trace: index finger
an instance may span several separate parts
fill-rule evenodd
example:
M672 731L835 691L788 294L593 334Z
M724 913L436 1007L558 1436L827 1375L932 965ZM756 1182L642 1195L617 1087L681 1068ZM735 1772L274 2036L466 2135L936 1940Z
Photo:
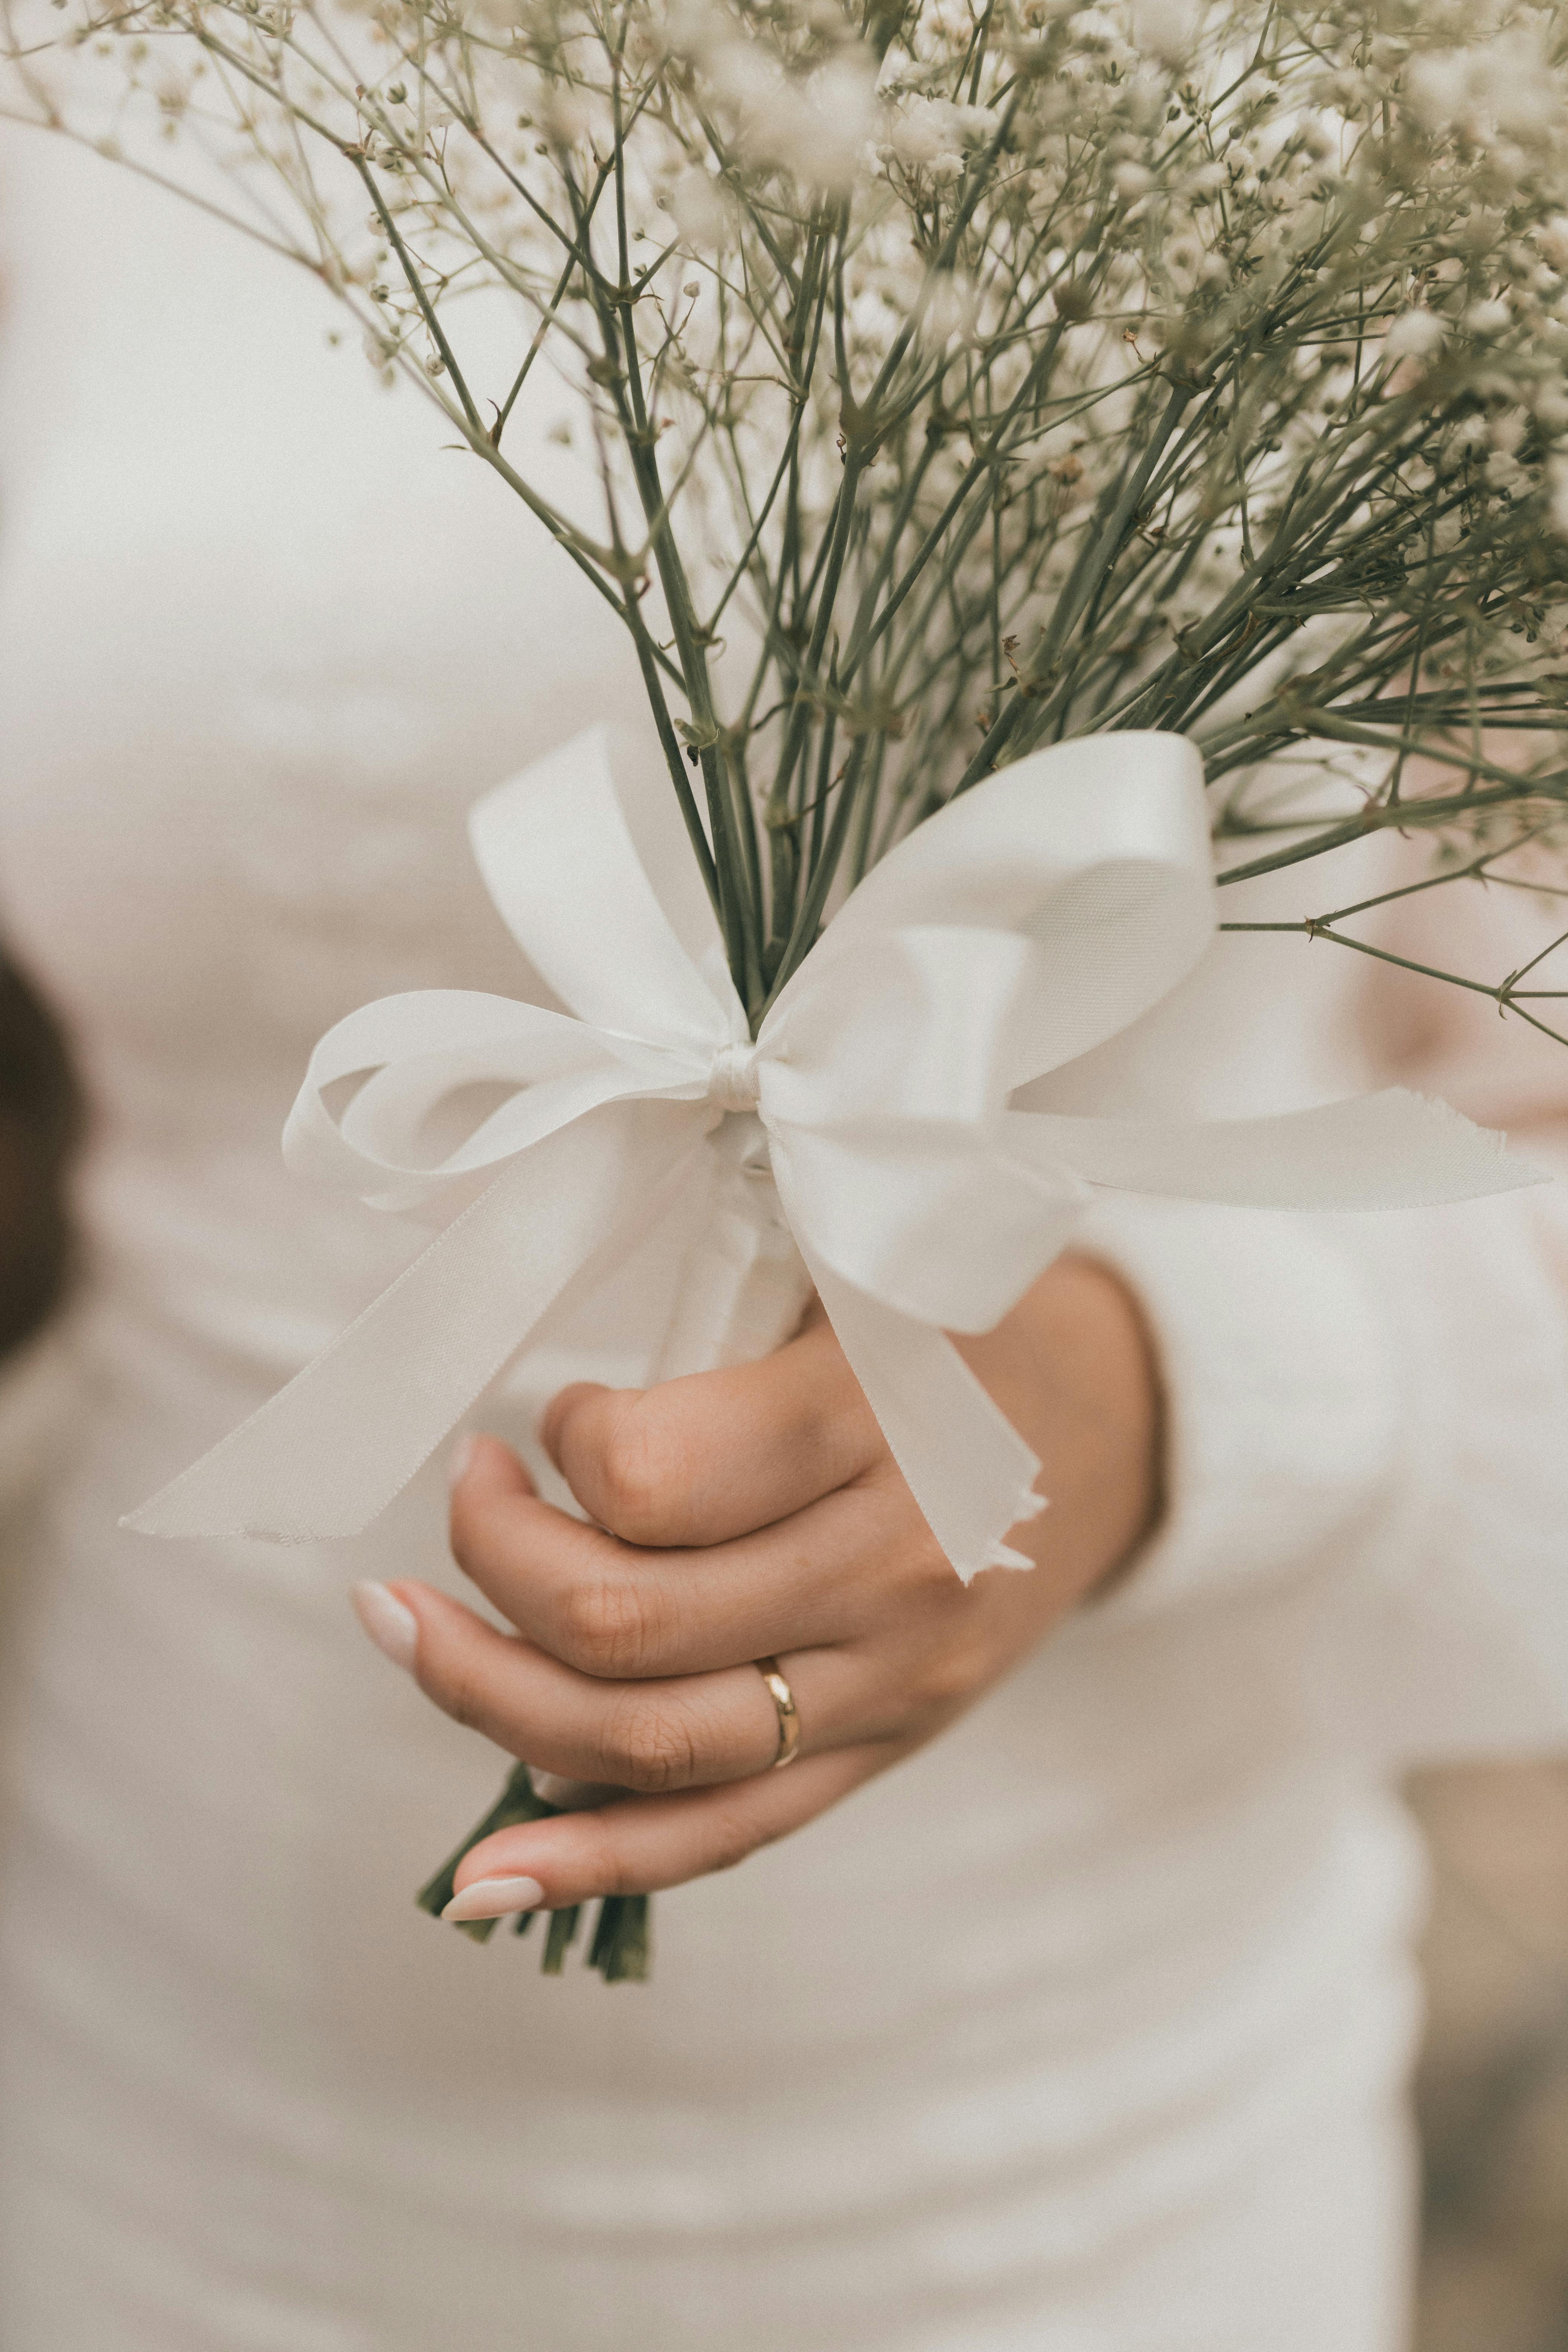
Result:
M580 1384L563 1391L548 1408L541 1430L542 1440L578 1501L598 1524L630 1543L650 1547L710 1546L767 1527L855 1480L879 1459L885 1442L826 1318L821 1318L773 1355L751 1364L692 1375L639 1391Z
M847 1573L850 1562L873 1570L889 1547L915 1558L924 1528L911 1501L890 1523L879 1479L868 1479L826 1498L752 1538L719 1547L637 1549L542 1501L515 1457L498 1440L479 1438L452 1496L451 1547L465 1573L526 1640L583 1674L615 1681L713 1671L780 1651L835 1644L853 1639L862 1628L875 1575Z

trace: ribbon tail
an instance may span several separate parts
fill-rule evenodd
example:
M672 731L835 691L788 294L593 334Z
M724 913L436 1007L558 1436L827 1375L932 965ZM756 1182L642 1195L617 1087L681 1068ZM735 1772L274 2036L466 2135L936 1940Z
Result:
M720 1368L755 1362L783 1346L798 1328L813 1287L782 1206L769 1161L766 1139L757 1118L730 1116L707 1139L703 1155L710 1187L700 1230L687 1255L671 1320L652 1370L656 1383Z
M1066 1117L1047 1112L1008 1114L1008 1145L1024 1156L1066 1163L1092 1184L1136 1192L1234 1205L1316 1211L1409 1208L1463 1202L1549 1181L1543 1170L1506 1148L1505 1137L1474 1124L1445 1104L1400 1088L1301 1110L1253 1118L1173 1121Z
M395 1497L577 1276L594 1280L634 1249L661 1214L702 1138L702 1114L689 1105L643 1102L608 1105L543 1139L513 1162L328 1349L229 1436L121 1523L135 1531L170 1537L308 1542L356 1536Z
M837 1276L803 1245L803 1254L841 1346L922 1515L953 1569L965 1584L986 1567L1029 1568L1034 1563L1003 1540L1011 1528L1038 1515L1046 1501L1033 1490L1042 1465L940 1329L885 1306Z

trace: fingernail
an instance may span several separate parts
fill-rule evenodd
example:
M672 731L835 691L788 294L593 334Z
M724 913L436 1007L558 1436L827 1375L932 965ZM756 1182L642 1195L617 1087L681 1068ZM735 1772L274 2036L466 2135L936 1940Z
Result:
M466 1433L458 1437L448 1458L447 1474L449 1486L454 1486L463 1478L471 1464L478 1441L478 1433Z
M534 1793L546 1803L562 1810L593 1810L626 1794L626 1790L614 1785L583 1780L531 1767L530 1776Z
M414 1668L417 1642L417 1622L412 1612L383 1583L364 1580L352 1586L350 1599L363 1629L385 1656L407 1672Z
M538 1881L526 1875L483 1879L469 1885L453 1897L441 1914L443 1920L458 1923L504 1916L512 1913L536 1910L543 1900L543 1889Z

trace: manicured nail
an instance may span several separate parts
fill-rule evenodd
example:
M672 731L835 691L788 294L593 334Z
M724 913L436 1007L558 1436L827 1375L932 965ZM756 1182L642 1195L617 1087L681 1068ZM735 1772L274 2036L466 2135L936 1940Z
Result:
M615 1799L623 1798L626 1793L624 1789L613 1785L578 1780L549 1772L538 1768L531 1768L530 1776L534 1793L546 1803L562 1810L574 1811L596 1809Z
M417 1641L417 1622L412 1612L383 1583L363 1580L352 1586L350 1599L362 1627L384 1654L407 1672L414 1668Z
M477 1881L455 1895L442 1912L442 1919L458 1924L535 1910L543 1900L543 1890L539 1882L530 1876L507 1876Z
M478 1441L478 1433L465 1433L458 1438L448 1458L447 1474L449 1486L455 1486L463 1478L471 1464Z

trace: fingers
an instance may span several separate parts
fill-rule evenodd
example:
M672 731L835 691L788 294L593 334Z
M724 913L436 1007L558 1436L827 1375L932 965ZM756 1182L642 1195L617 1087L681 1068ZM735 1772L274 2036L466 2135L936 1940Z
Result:
M603 1895L654 1893L736 1864L762 1847L805 1825L893 1759L893 1749L867 1746L827 1754L735 1785L675 1796L636 1799L497 1832L470 1850L456 1873L459 1892L447 1916L459 1918L495 1916L523 1907L562 1909Z
M711 1546L772 1523L845 1485L879 1458L884 1447L878 1426L826 1320L819 1320L775 1354L753 1364L695 1375L642 1391L580 1385L563 1391L547 1411L540 1434L583 1507L603 1527L632 1543L647 1546Z
M751 1664L705 1675L616 1684L581 1675L530 1643L505 1635L447 1596L413 1582L384 1589L415 1620L416 1632L411 1665L421 1688L445 1712L510 1753L559 1776L658 1794L733 1780L765 1769L777 1753L778 1717L763 1678ZM791 1659L787 1669L804 1717L803 1748L838 1745L860 1712L859 1677L845 1653L819 1650Z
M779 1651L823 1645L850 1638L871 1603L866 1565L871 1552L896 1538L912 1570L928 1530L900 1493L892 1505L868 1484L846 1488L742 1541L697 1550L638 1549L539 1500L514 1456L496 1439L479 1439L453 1494L451 1537L455 1558L487 1597L527 1639L584 1674L614 1680L704 1673Z

